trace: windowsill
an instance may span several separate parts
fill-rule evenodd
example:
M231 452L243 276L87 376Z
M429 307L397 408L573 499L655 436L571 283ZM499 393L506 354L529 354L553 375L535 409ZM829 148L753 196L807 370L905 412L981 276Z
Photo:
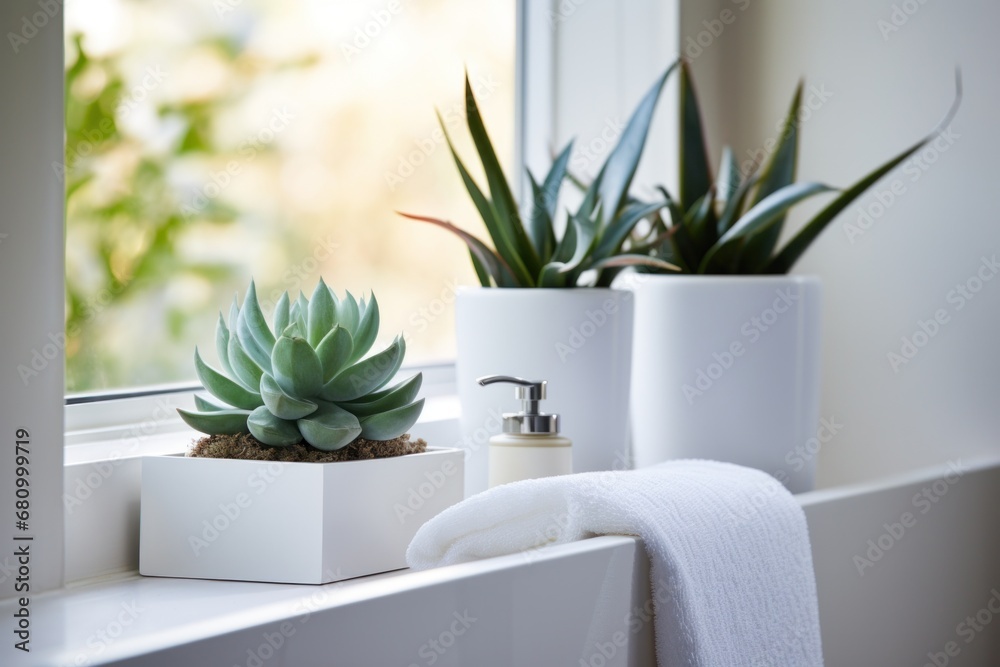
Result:
M522 577L528 567L538 576L551 567L569 577L570 558L578 563L611 559L631 565L637 541L629 537L600 537L580 542L554 546L533 553L530 559L518 554L420 572L401 570L320 586L143 577L137 575L87 583L31 598L31 664L43 665L96 665L108 663L151 666L174 664L170 650L197 644L198 664L247 664L248 652L263 643L266 632L278 631L284 624L293 631L303 629L323 635L320 626L337 623L338 611L351 606L347 613L380 619L366 636L352 637L353 643L375 642L385 633L397 633L396 624L421 625L425 600L447 596L447 620L462 596L455 592L479 577L471 586L509 587L509 577ZM10 619L16 608L15 600L0 601L0 616ZM326 650L313 656L336 654L347 647L328 643ZM480 599L462 599L460 605L479 606L487 603ZM309 643L306 632L299 632L296 641ZM558 598L556 590L536 592ZM596 568L597 573L609 569L606 563ZM430 628L436 634L449 625ZM502 596L490 596L507 605Z

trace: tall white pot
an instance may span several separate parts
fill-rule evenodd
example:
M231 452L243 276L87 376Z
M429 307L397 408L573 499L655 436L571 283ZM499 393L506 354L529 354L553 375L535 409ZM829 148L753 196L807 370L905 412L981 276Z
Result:
M757 468L774 475L795 493L813 489L817 452L831 433L819 429L821 285L818 278L795 276L654 276L636 286L636 302L632 402L633 452L637 468L676 458L699 458L726 461Z
M628 458L629 398L633 308L632 292L609 289L522 289L474 288L459 291L456 304L457 351L456 373L461 407L462 446L466 448L466 489L468 496L488 488L488 437L500 432L502 412L515 412L521 407L509 385L478 386L475 378L491 374L513 375L548 382L548 398L542 404L544 412L561 414L561 432L573 441L573 465L576 472L623 468Z

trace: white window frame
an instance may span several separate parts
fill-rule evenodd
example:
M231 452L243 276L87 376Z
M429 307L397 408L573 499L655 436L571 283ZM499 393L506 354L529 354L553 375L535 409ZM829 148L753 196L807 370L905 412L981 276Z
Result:
M11 217L0 229L32 252L29 262L3 263L6 237L0 235L0 293L4 312L3 339L13 342L0 347L4 403L0 410L0 437L5 437L24 414L31 414L47 447L41 448L32 468L37 511L34 532L50 537L47 547L55 556L34 561L35 592L83 579L136 568L139 455L174 450L186 431L171 407L190 404L194 386L173 386L117 398L98 394L71 398L64 407L61 348L44 383L26 392L10 371L46 343L46 332L61 331L64 299L63 184L41 177L63 159L63 34L61 5L57 16L49 17L18 53L6 50L0 60L0 82L16 93L0 112L4 127L18 127L0 142L5 159L0 192ZM581 129L578 141L597 136L613 117L623 119L679 50L681 18L679 0L518 0L517 50L516 161L544 174L554 151ZM426 389L432 413L421 424L449 444L458 440L453 363L424 368ZM672 183L672 92L661 101L660 118L649 141L659 147L645 156L637 179ZM38 13L37 0L7 0L0 12L0 23L14 32ZM0 497L5 505L12 496L13 459L0 455ZM72 504L74 492L89 488L86 513ZM12 581L0 573L0 598L12 595ZM64 529L68 561L62 561ZM32 285L31 294L22 294L22 285Z

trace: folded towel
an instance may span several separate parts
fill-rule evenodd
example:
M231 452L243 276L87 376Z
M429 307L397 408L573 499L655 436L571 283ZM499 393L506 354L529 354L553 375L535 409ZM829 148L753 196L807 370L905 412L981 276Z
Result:
M529 550L546 544L570 542L598 535L634 535L642 539L651 561L657 659L660 667L781 666L808 667L822 665L816 588L805 516L796 500L779 482L763 472L726 463L692 460L671 462L635 471L587 473L525 481L496 487L449 508L420 528L407 550L407 564L418 570Z

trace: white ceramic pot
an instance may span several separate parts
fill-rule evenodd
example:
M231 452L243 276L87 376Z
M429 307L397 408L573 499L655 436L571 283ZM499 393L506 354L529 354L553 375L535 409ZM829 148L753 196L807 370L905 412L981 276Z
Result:
M382 459L329 463L290 463L168 456L144 456L142 463L140 542L140 573L144 575L307 584L327 583L406 567L405 551L416 530L429 519L463 498L463 451L455 449L431 449L424 453Z
M795 493L813 489L819 443L817 431L819 417L821 288L818 278L795 276L651 276L637 284L632 397L634 459L637 468L676 458L714 459L754 467L774 475Z
M629 291L609 289L526 289L472 288L459 291L456 306L457 352L456 372L461 408L462 446L466 448L466 489L468 496L488 488L488 438L501 431L501 414L520 410L511 385L478 386L476 378L494 373L548 381L548 399L542 402L543 412L560 414L562 434L573 441L573 471L578 472L623 468L628 458L628 407L632 336L633 296Z

